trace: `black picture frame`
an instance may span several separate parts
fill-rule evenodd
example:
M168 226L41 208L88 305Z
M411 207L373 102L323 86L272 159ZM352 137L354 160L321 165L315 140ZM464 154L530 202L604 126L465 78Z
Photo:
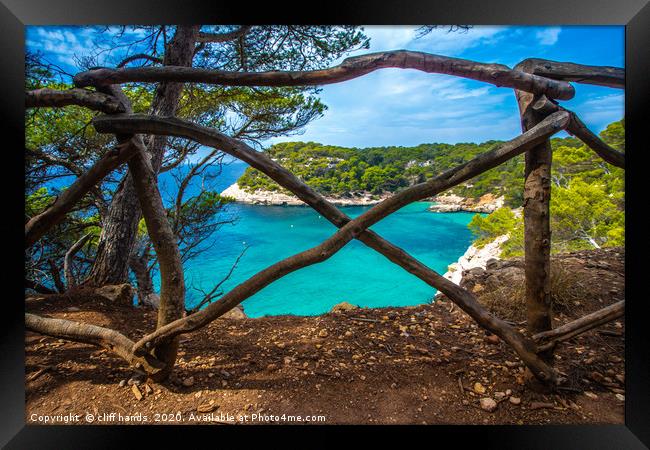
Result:
M5 266L3 273L4 300L0 341L0 353L3 362L0 374L0 408L3 418L0 424L0 443L7 448L32 449L114 448L135 446L143 436L151 447L155 437L170 445L176 439L189 445L202 434L217 432L220 437L240 430L235 427L201 427L200 431L184 432L175 427L73 426L38 426L25 424L24 369L24 304L21 300L23 248L19 236L24 207L24 186L22 176L24 133L24 25L75 24L233 23L413 24L556 25L626 25L626 79L625 102L627 156L626 181L626 298L626 381L625 425L535 426L497 426L369 427L377 437L387 432L407 431L414 437L406 441L415 445L415 435L425 433L430 445L444 445L441 436L451 438L454 446L473 442L482 447L566 449L630 449L650 447L650 332L644 315L644 260L648 245L643 217L645 180L641 172L645 166L644 132L650 112L650 4L645 0L617 0L581 1L554 0L536 1L498 0L477 2L468 0L423 1L370 1L313 3L321 10L308 14L306 3L283 6L271 1L264 4L157 0L114 0L109 3L95 3L79 0L4 0L0 3L1 83L3 94L0 108L4 133L2 157L5 165L3 176L6 210L5 220L1 221ZM341 442L340 433L352 427L325 427L333 443ZM287 431L285 427L262 427L263 432ZM213 445L223 445L225 441L215 440Z

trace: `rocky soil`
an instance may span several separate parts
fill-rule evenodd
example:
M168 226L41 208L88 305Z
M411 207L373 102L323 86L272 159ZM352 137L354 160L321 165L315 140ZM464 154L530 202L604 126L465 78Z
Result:
M361 309L343 305L333 312L317 317L280 316L256 319L220 319L200 331L182 337L178 364L171 381L161 384L149 382L103 349L26 333L26 423L56 422L78 415L68 423L85 424L90 413L94 424L138 423L161 424L177 423L194 424L297 423L297 416L326 424L406 423L411 424L543 424L624 423L624 323L620 320L559 345L555 357L556 366L567 376L567 384L554 393L537 393L526 387L523 367L515 354L495 336L486 334L467 315L444 299L434 304L403 308ZM555 315L556 326L624 298L623 251L607 251L596 253L586 252L563 257L564 263L578 274L579 282L590 289L572 306ZM29 312L114 327L135 340L155 326L155 310L136 308L95 299L89 302L60 298L54 299L32 299L25 304ZM476 273L474 288L480 284L485 292L491 288L487 279L497 274L492 266L483 275ZM522 331L526 323L513 321Z

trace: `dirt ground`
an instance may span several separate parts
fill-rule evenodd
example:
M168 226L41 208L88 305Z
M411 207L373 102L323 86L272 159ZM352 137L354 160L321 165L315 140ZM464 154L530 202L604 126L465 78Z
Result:
M211 424L282 423L367 424L620 424L624 422L624 323L622 319L558 345L555 366L567 376L567 383L556 393L542 394L525 387L524 369L513 351L494 336L489 336L465 314L447 300L417 307L345 310L316 317L281 316L256 319L220 319L200 331L182 337L179 358L172 380L163 384L145 382L118 358L99 348L26 333L26 423L117 424ZM135 341L155 325L155 310L37 298L26 302L28 312L116 328ZM591 283L590 295L569 312L555 316L556 326L624 298L623 251L606 253L601 259L590 254L588 263L579 256L569 259L570 269L581 273L585 281ZM481 399L489 397L498 404L492 413L481 409ZM593 295L593 282L601 286L600 295Z

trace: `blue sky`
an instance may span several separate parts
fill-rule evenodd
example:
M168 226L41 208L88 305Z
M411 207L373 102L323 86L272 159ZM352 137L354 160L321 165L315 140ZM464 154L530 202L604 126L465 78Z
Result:
M265 143L300 140L320 142L324 144L358 147L383 146L408 146L434 142L481 142L494 139L510 139L520 133L517 104L512 90L470 80L444 75L422 73L416 70L384 69L350 81L324 86L320 95L322 100L329 108L323 117L309 124L301 135L273 139ZM606 65L624 67L624 28L613 26L512 27L496 26L477 26L465 32L448 32L443 28L416 40L416 26L367 26L364 31L371 39L371 49L358 51L350 55L384 50L409 49L511 66L528 57L535 57L593 65ZM96 31L71 27L27 27L27 45L29 49L42 51L47 59L71 73L77 72L76 61L91 49ZM624 94L622 90L573 83L576 89L576 97L561 104L576 112L593 131L600 132L608 123L621 119L624 114Z

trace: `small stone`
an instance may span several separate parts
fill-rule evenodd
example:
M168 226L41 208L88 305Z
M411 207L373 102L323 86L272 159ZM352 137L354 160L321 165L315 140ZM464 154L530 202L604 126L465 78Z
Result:
M267 371L273 371L277 369L277 365L272 363L270 364L268 364L266 368Z
M193 377L190 377L183 379L182 384L186 387L190 387L194 385L194 379Z
M492 344L497 344L500 342L500 338L497 336L492 334L492 335L487 336L484 338L487 343Z
M503 392L495 392L494 395L495 399L499 400L504 398L507 395Z
M595 393L589 391L585 391L584 393L587 397L595 400L599 398L598 397Z
M329 334L327 330L325 329L323 329L319 331L318 336L321 337L327 337Z
M491 398L487 397L486 398L482 398L480 399L480 403L481 409L488 412L492 412L497 408L497 404L496 401Z
M148 384L144 384L144 389L146 394L148 395L152 393L153 391L153 390Z
M276 347L280 349L284 349L286 346L286 344L282 343L278 343L277 342Z
M505 392L506 395L508 396L512 395L512 391L511 389L507 389Z
M473 387L474 391L479 394L482 394L486 392L486 390L484 386L481 383L477 382L476 382Z
M617 399L621 401L625 401L625 396L619 393L615 394L615 396Z
M344 334L345 337L350 337L354 334L352 332L348 330L348 332L347 330Z
M143 398L142 394L139 389L137 385L132 385L132 387L131 389L134 395L138 401L142 399Z
M512 396L509 398L509 402L514 405L519 405L521 402L521 398Z
M120 381L119 384L120 387L123 387L127 385L127 380L124 379Z
M208 413L213 411L219 407L220 406L216 404L204 403L206 404L202 404L197 407L197 412L202 413Z

